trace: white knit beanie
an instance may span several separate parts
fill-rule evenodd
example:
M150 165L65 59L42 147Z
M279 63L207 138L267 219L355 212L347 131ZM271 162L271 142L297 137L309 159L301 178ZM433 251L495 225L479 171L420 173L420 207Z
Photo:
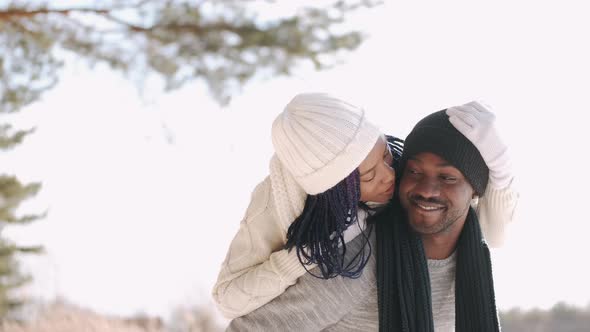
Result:
M321 193L333 187L356 169L373 148L381 134L377 127L367 121L364 110L347 102L328 94L322 93L304 93L296 96L287 105L284 110L275 120L272 127L272 140L276 154L283 165L307 194L313 195Z

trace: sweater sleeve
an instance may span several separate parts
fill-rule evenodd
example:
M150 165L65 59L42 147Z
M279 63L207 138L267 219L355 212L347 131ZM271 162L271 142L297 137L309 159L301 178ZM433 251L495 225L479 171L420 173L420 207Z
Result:
M295 283L298 278L306 272L297 257L295 250L288 251L282 248L285 242L285 235L278 223L274 210L273 201L271 197L270 180L267 178L255 188L245 217L242 221L239 229L232 241L212 292L213 298L219 310L226 318L231 319L247 314L265 304L284 292L286 288Z
M476 210L484 237L491 247L498 248L502 246L504 242L506 229L507 225L513 221L514 212L518 202L519 194L514 188L511 182L506 188L500 189L488 185L484 194L479 200L477 204Z

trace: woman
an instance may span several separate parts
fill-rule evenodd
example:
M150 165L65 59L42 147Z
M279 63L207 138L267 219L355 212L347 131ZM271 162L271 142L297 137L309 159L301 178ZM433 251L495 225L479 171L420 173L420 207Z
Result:
M363 110L331 95L319 93L307 93L295 96L273 123L272 136L275 153L270 162L270 174L254 190L249 207L237 233L232 242L213 290L213 297L223 315L230 319L247 314L278 296L301 276L315 266L319 268L321 278L340 276L354 278L360 275L370 255L371 248L368 242L352 261L343 261L347 243L360 234L366 237L366 217L392 198L395 187L395 169L401 153L401 141L393 137L386 138L376 127L367 121ZM505 224L510 223L517 196L510 187L511 174L507 171L508 159L504 155L502 164L497 162L489 170L499 185L491 185L479 202L477 210L484 234L492 244L500 242ZM473 139L473 143L481 152L502 143L498 140L492 142ZM467 108L455 115L454 125L460 130L471 130L456 123L467 117L475 126ZM492 126L493 121L483 125Z

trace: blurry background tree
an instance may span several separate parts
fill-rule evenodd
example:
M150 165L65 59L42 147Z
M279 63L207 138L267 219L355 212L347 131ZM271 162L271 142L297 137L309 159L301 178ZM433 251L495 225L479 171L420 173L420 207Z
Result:
M91 63L106 62L114 69L124 72L140 84L148 75L157 74L165 81L165 90L174 89L193 79L203 79L215 99L221 103L227 103L230 97L241 86L258 73L270 76L287 75L300 63L311 62L318 70L330 67L341 52L357 49L363 38L359 31L346 31L334 32L344 20L347 14L361 6L369 7L377 4L372 0L359 0L355 3L340 1L321 8L302 8L289 16L259 17L251 5L280 6L272 1L134 1L103 1L81 7L62 7L38 6L24 2L15 2L0 9L1 48L6 64L17 67L13 70L29 80L15 80L2 75L5 82L3 102L26 96L30 103L41 91L57 81L61 50L72 52ZM42 86L29 86L34 81L38 81Z
M232 96L253 77L268 78L289 74L298 66L307 63L319 70L336 65L343 54L357 48L364 38L360 31L349 31L341 26L348 14L361 7L373 7L380 1L364 0L328 2L324 1L322 7L307 7L288 14L271 15L272 8L280 9L279 4L272 1L219 0L201 1L162 1L120 0L116 1L74 2L64 2L60 5L30 1L15 1L0 5L0 114L15 113L37 100L58 82L60 69L64 64L68 54L86 60L88 64L106 63L114 70L122 72L140 87L151 77L160 77L164 91L173 90L192 80L199 79L203 81L212 97L221 105L227 104ZM21 247L0 236L0 318L21 302L9 295L8 291L25 283L28 277L20 274L14 255L18 252L40 252L40 247ZM30 222L41 217L34 215L17 218L14 214L21 201L35 194L40 188L40 184L22 184L13 176L0 176L0 231L4 225ZM20 143L33 130L19 130L0 122L0 149L7 150ZM257 15L256 9L266 8L264 18Z
M514 309L500 313L502 331L510 332L523 331L548 332L560 331L561 332L583 332L589 330L590 322L590 304L585 309L573 306L560 302L548 310L543 310L535 309L526 311L519 309Z
M38 253L43 249L40 247L31 247L19 246L4 237L0 237L0 318L4 317L13 309L21 305L23 300L14 296L13 291L30 280L30 276L21 274L15 255L17 253ZM14 214L21 201L37 193L40 186L39 184L32 184L22 185L15 176L0 175L0 234L4 225L23 224L28 223L41 217L38 215L29 215L18 217ZM0 127L0 139L3 143L8 141L13 144L17 139L13 136L8 136ZM2 144L1 148L6 150L6 146Z

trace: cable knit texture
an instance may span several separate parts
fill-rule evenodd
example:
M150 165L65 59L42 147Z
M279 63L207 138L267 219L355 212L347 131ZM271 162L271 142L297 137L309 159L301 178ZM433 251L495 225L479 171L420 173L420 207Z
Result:
M232 241L227 255L223 263L216 283L213 289L212 296L222 314L227 318L231 319L249 313L284 292L287 287L294 284L299 277L307 272L298 259L295 250L288 251L284 249L286 232L284 224L276 214L281 211L274 202L288 202L287 196L283 195L284 201L277 200L274 196L277 191L271 177L267 178L255 188L245 217L242 221L238 232ZM358 214L358 225L352 225L344 233L345 242L349 242L359 234L365 226L366 213L361 210ZM316 266L312 265L307 269L312 269Z
M305 269L300 263L294 251L289 252L283 249L286 232L277 215L271 188L271 181L268 177L257 186L253 192L251 201L237 234L233 239L213 290L213 297L223 315L227 318L233 318L250 312L280 294L298 278L305 273Z

